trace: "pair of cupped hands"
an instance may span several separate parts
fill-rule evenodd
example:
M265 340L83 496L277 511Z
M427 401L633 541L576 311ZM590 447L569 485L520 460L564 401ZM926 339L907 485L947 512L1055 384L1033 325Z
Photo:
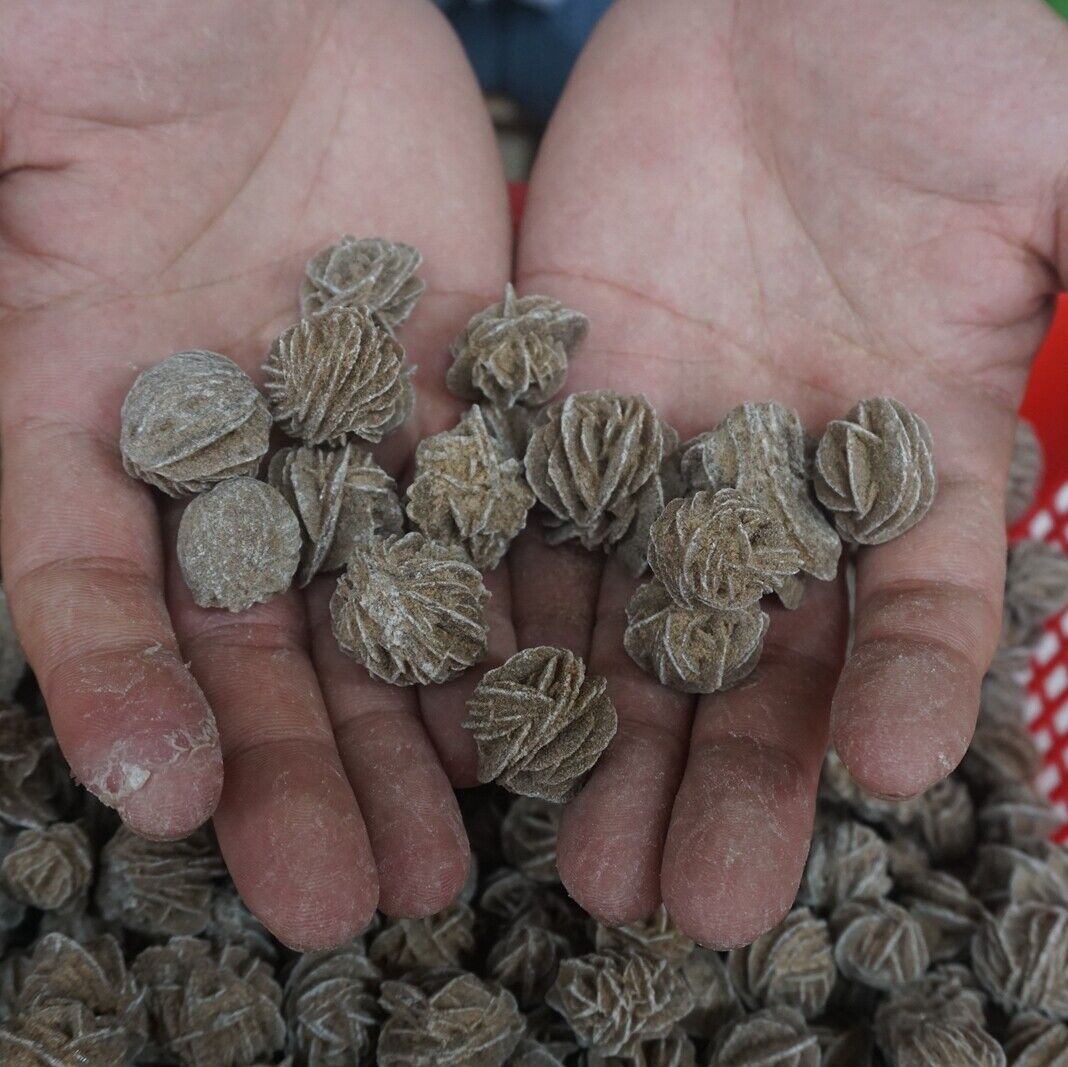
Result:
M1056 292L1068 283L1068 27L1039 0L617 0L586 48L539 150L521 230L514 238L492 131L471 71L445 20L425 0L82 0L0 1L0 314L3 578L18 629L74 775L144 836L177 839L212 816L233 880L250 908L288 945L323 947L358 933L377 906L390 916L425 916L452 901L468 874L469 849L453 789L475 783L475 750L460 720L481 669L437 689L387 688L342 654L330 633L329 578L238 615L195 607L174 565L176 508L124 474L118 451L119 405L138 371L179 349L212 348L256 375L272 338L294 319L302 263L341 232L403 240L422 249L427 290L400 338L419 367L417 415L379 453L403 477L417 439L453 425L462 407L444 388L448 341L506 285L550 295L591 317L566 387L643 393L686 439L746 399L795 405L812 433L865 397L892 395L922 414L932 430L941 489L929 516L898 541L858 553L854 640L847 656L843 583L812 583L798 611L775 610L761 666L739 689L697 700L661 687L623 652L624 608L635 585L613 561L525 533L488 582L491 666L525 645L566 645L606 678L621 721L617 738L561 821L557 863L566 888L598 920L632 921L664 903L683 931L717 948L746 942L776 923L791 905L808 849L820 765L830 739L860 785L881 796L908 797L938 781L961 759L976 719L980 680L998 640L1004 561L1003 495L1017 405Z

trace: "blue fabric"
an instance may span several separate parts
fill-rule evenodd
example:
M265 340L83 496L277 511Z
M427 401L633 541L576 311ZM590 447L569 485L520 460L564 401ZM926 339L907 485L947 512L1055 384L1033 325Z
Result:
M612 0L439 0L462 40L484 91L503 93L512 97L530 114L544 120L551 114L572 66L587 37Z

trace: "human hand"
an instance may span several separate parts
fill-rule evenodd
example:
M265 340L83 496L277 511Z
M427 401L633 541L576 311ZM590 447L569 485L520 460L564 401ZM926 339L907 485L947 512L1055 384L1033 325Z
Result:
M734 691L697 700L665 690L628 660L622 645L625 606L634 586L615 565L525 540L512 552L514 620L519 644L566 643L608 679L622 721L616 741L562 819L557 858L564 884L584 907L607 922L634 919L663 902L686 933L720 948L747 942L777 922L792 904L807 853L818 775L829 735L859 784L878 794L902 798L926 789L957 765L972 733L982 677L998 638L1005 553L1003 495L1016 408L1055 293L1068 279L1068 28L1037 0L911 0L888 7L873 0L816 0L792 5L763 0L622 0L608 14L582 57L539 152L520 240L517 269L520 291L548 293L591 316L592 332L573 366L567 388L644 392L684 438L713 427L727 410L745 400L775 399L797 407L811 433L867 397L890 394L919 412L931 426L941 490L926 519L894 543L859 551L854 643L845 665L845 605L841 587L811 583L799 611L776 610L759 670Z
M15 619L73 773L143 835L181 837L212 815L230 872L247 904L284 942L309 949L345 940L365 924L377 902L388 914L426 915L452 900L467 875L467 845L454 796L434 746L459 780L470 757L460 724L466 681L423 694L374 683L336 648L327 612L330 579L238 615L196 608L173 563L174 530L180 510L124 474L118 451L119 407L138 370L182 348L210 348L234 358L255 376L273 337L297 316L297 288L305 258L343 230L407 241L424 251L427 292L401 336L419 370L417 416L385 447L384 462L397 474L416 438L452 425L460 406L444 392L445 348L473 312L499 298L510 267L510 229L499 163L477 87L450 30L429 3L386 0L280 2L52 3L12 0L0 19L0 354L3 377L3 574ZM490 650L509 639L500 608Z

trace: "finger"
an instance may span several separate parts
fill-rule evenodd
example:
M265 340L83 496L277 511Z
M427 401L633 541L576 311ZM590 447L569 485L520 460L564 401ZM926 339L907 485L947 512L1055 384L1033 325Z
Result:
M456 898L466 879L469 866L469 849L456 798L420 718L417 696L411 689L378 683L341 651L332 633L329 604L334 581L320 578L308 590L307 599L313 656L343 764L365 820L380 879L379 909L392 916L421 917L438 911Z
M239 613L197 608L174 560L168 565L168 594L181 647L217 715L226 770L224 790L214 819L219 842L236 887L251 911L286 945L304 951L334 946L352 938L368 924L377 905L378 887L374 859L364 823L338 755L316 675L307 651L303 601L294 591ZM167 519L173 541L178 508Z
M75 777L142 835L159 839L183 837L211 816L222 789L222 763L214 717L206 699L183 662L164 599L158 516L149 492L124 474L114 441L50 417L36 416L7 422L4 429L3 525L4 581L20 637L42 689L56 735Z
M565 648L584 659L588 656L596 614L603 559L601 554L587 551L572 542L551 546L545 542L540 520L532 513L527 527L514 543L508 556L514 625L518 648L548 645Z
M662 850L677 787L684 768L694 698L665 688L638 668L624 651L625 607L638 583L626 576L620 566L610 559L605 565L589 662L589 672L608 678L608 691L619 717L618 732L579 795L563 810L556 853L560 876L569 893L595 918L612 923L631 921L653 912L660 902L659 876Z
M918 794L948 774L962 758L975 726L982 677L991 660L998 640L1005 562L1005 543L1002 494L993 479L962 474L943 477L936 502L924 520L895 542L858 552L854 643L831 708L834 746L859 784L882 796L903 797Z
M476 748L470 733L461 726L466 713L466 703L485 671L500 665L516 651L516 641L512 618L509 578L506 565L484 574L483 578L489 595L485 615L489 630L486 658L454 680L439 686L423 686L419 691L419 703L423 722L453 785L459 789L478 785Z
M808 851L814 815L816 789L827 738L828 709L840 661L845 625L843 598L836 583L811 583L801 607L793 612L772 608L773 620L758 669L735 689L703 698L698 703L687 765L674 807L663 857L662 888L664 901L674 921L700 944L720 949L748 943L780 921L794 901Z

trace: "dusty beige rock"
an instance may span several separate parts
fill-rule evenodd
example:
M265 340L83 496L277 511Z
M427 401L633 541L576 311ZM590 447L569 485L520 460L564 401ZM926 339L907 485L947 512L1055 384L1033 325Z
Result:
M696 1067L696 1049L693 1042L685 1032L677 1027L663 1037L655 1038L642 1042L637 1048L633 1055L624 1057L618 1056L605 1056L593 1050L588 1051L585 1060L587 1067Z
M874 1032L876 1040L886 1056L891 1058L903 1032L914 1028L925 1019L960 1025L984 1025L986 1017L986 999L969 967L955 962L936 967L914 982L890 991L879 1004L874 1015Z
M0 586L0 702L10 701L26 670L26 660L13 624L4 590Z
M540 409L534 409L518 406L506 409L484 402L478 405L489 433L503 450L507 458L523 461Z
M1026 783L1017 783L1000 786L986 797L978 814L979 835L984 842L1024 846L1037 845L1049 839L1064 823L1063 817L1046 797L1037 793L1031 785Z
M699 491L690 497L670 501L651 528L648 558L652 572L679 606L730 609L750 606L800 569L801 556L788 540L783 524L756 501L745 498L737 489L722 489L717 492Z
M1036 638L1043 623L1068 606L1068 555L1056 544L1031 540L1023 540L1010 547L1008 554L1004 607L1004 627L1012 633L1019 635L1022 641L1029 644Z
M0 701L0 828L41 829L54 822L58 817L52 801L54 786L49 774L49 763L55 756L56 742L45 717L29 715L24 708L16 704L6 706Z
M1044 458L1042 446L1031 423L1024 419L1019 419L1017 423L1006 491L1006 524L1012 526L1028 512L1034 503L1044 472Z
M269 483L282 494L300 521L303 534L303 545L297 583L304 588L317 573L334 571L344 567L356 543L364 538L402 533L404 520L395 482L374 460L370 451L350 442L338 448L295 446L282 449L273 456L269 468Z
M283 332L275 342L265 362L266 389L274 418L289 435L309 445L339 445L351 434L376 443L403 423L414 406L414 394L402 346L366 308L337 308L301 320Z
M919 798L919 807L916 825L926 849L933 862L940 865L948 864L972 853L976 838L976 814L968 788L960 778L950 777L938 782Z
M981 845L978 849L978 860L971 874L970 887L975 896L989 909L997 910L1011 904L1041 904L1068 908L1068 850L1047 841L1023 849L1000 845Z
M774 402L744 404L730 411L716 429L685 443L681 457L682 471L690 491L735 488L779 518L792 545L800 553L802 571L824 581L835 577L842 541L821 512L812 493L805 432L797 412Z
M404 982L386 982L383 987L382 1001L389 1015L379 1037L377 1064L381 1067L503 1067L524 1033L524 1021L510 992L485 982L471 974L461 974L430 994Z
M263 925L253 916L238 895L232 885L226 884L216 887L212 900L210 920L201 935L219 952L228 944L242 948L273 966L277 964L279 955L279 946Z
M422 919L393 919L370 941L369 958L385 975L398 977L415 968L457 968L462 966L475 948L475 914L467 904L455 902L439 912Z
M604 952L577 957L562 961L556 981L545 1001L568 1021L582 1047L607 1055L633 1055L642 1042L667 1035L694 1007L693 997L688 985L676 969L666 961L637 953Z
M926 870L897 878L896 888L899 901L919 924L923 932L930 958L935 961L956 959L966 950L984 913L982 906L971 894L961 881L946 871L938 870Z
M798 901L815 909L830 911L847 902L857 900L877 901L891 890L892 882L887 872L888 852L886 842L871 828L852 820L828 822L816 828L798 895Z
M730 950L729 968L733 984L748 1007L783 1006L797 1010L807 1019L814 1019L823 1013L837 978L837 973L830 935L825 921L812 914L807 907L793 909L782 923L747 946Z
M821 1055L818 1037L808 1027L803 1016L791 1008L777 1007L761 1010L727 1025L716 1039L709 1067L820 1067Z
M576 393L545 408L532 433L525 457L526 477L538 500L547 510L546 539L553 544L576 538L587 550L601 548L619 555L621 562L636 576L645 568L649 528L668 500L662 470L677 448L677 434L657 415L645 397L625 396L606 390Z
M198 830L184 840L155 842L140 837L121 825L101 851L99 879L95 891L96 905L102 915L146 936L188 935L200 933L210 921L215 883L226 873L221 858L204 831Z
M544 1003L544 996L555 981L561 960L572 954L571 946L563 935L521 917L502 938L494 943L487 956L486 967L488 976L510 991L525 1011Z
M0 1025L0 1059L13 1067L33 1067L56 1064L76 1064L80 1067L110 1067L127 1062L131 1045L130 1036L122 1027L106 1024L101 1025L88 1008L78 1003L49 1004L31 1012L17 1012Z
M146 948L138 957L132 971L145 987L154 1040L171 1061L186 1067L241 1067L282 1049L287 1027L279 1011L283 992L274 979L269 966L240 948L229 946L216 954L208 942L194 938L176 937L163 946Z
M660 905L652 915L645 919L615 926L598 923L594 937L595 948L600 952L616 951L622 953L639 952L657 959L662 959L675 966L681 966L695 949L694 941L675 925L664 906Z
M745 1010L730 978L726 964L718 953L697 945L681 965L681 973L693 995L694 1007L680 1024L687 1033L700 1040L711 1039L728 1023L745 1014Z
M897 1067L1006 1067L1007 1062L1005 1053L993 1036L976 1023L953 1023L935 1019L921 1019L916 1026L903 1032L894 1047L894 1062Z
M93 877L93 856L88 836L82 827L74 823L58 822L43 829L22 831L15 839L12 847L0 863L0 878L7 893L21 903L47 911L68 908L86 895Z
M335 949L303 954L296 961L285 982L283 1009L289 1028L289 1048L305 1063L321 1067L349 1067L371 1055L381 1014L377 999L377 991L381 976L377 968L367 957L360 942L353 942Z
M476 314L449 349L454 360L446 375L446 385L456 396L473 401L481 395L499 408L506 409L515 405L536 406L547 402L564 384L570 354L586 335L589 324L587 317L546 296L518 296L509 282L502 301Z
M362 541L355 548L330 603L334 634L341 648L368 669L371 675L394 685L443 684L485 656L488 631L483 609L488 596L480 575L461 549L438 544L417 533Z
M201 492L218 482L237 477L255 475L268 448L271 418L266 401L247 374L231 360L214 352L198 350L177 353L141 372L124 400L121 415L120 447L126 472L175 497Z
M337 308L356 307L368 308L392 331L407 321L426 284L414 275L423 261L421 254L413 246L380 238L358 239L344 233L336 243L321 250L307 262L300 289L301 315L308 317Z
M508 862L529 878L537 882L551 885L559 883L556 861L556 843L561 811L561 805L532 797L517 797L502 822L500 834L502 851Z
M821 503L834 513L838 533L846 540L860 544L879 545L903 534L924 517L933 502L937 488L931 434L924 420L894 399L876 398L859 402L844 419L830 422L817 448L813 474L814 489Z
M406 496L407 514L415 526L434 541L463 547L477 568L487 570L497 566L524 525L536 498L524 479L521 463L509 457L488 430L479 406L471 407L454 428L425 439L417 445L414 477Z
M221 608L237 613L289 589L301 556L300 524L282 495L268 485L251 478L237 478L221 484L194 499L184 511L178 528L177 555L183 577L196 603L202 608Z
M666 686L688 693L710 693L729 688L745 679L756 667L770 619L756 604L732 609L690 608L680 606L655 579L640 586L627 605L628 622L624 635L624 647L635 663Z
M146 1042L148 1027L142 987L127 970L118 942L108 935L80 944L61 934L53 933L40 938L12 975L7 994L10 1017L0 1032L0 1049L4 1063L19 1067L23 1064L71 1064L107 1067L127 1062L138 1054Z
M961 764L961 773L970 784L978 788L992 789L1007 785L1033 782L1041 766L1041 759L1030 732L1021 720L984 718L978 724L970 746Z
M1005 1050L1012 1067L1056 1067L1068 1061L1068 1026L1053 1021L1035 1013L1022 1013L1011 1020L1004 1042Z
M918 979L926 970L930 960L929 953L921 926L905 909L885 899L873 900L853 900L838 907L832 917L832 927L835 933L835 959L842 974L848 978L870 988L883 991L895 989Z
M999 916L988 916L981 924L972 943L971 952L973 968L983 987L998 1004L1008 1012L1035 1011L1054 1019L1068 1020L1068 909L1052 905L1029 903L1011 905Z
M497 668L487 671L467 703L467 717L462 724L471 731L478 750L478 777L481 782L496 781L509 791L560 803L574 794L616 733L617 717L602 677L587 677L584 662L567 650L542 646L521 650Z

